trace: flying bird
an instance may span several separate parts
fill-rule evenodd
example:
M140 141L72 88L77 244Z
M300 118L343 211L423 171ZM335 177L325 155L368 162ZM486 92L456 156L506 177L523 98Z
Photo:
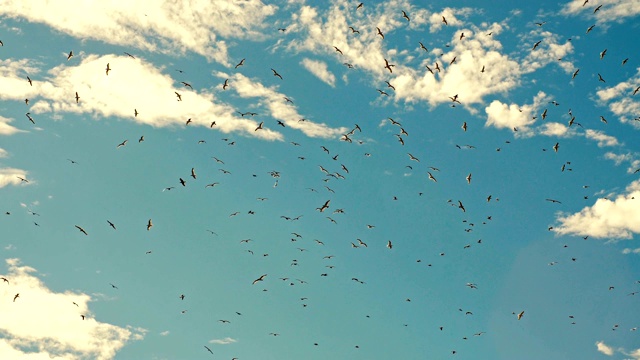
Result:
M18 293L14 296L13 301L14 303L19 296L19 293Z
M410 19L406 12L404 11L402 11L402 17L406 19L408 21L410 21Z
M106 75L108 75L110 70L111 70L110 65L108 62L105 70Z
M330 200L327 200L321 207L317 208L316 209L321 212L324 212L329 206Z
M81 227L77 225L75 225L76 228L85 235L88 235L88 233Z
M517 319L520 320L523 316L525 311L524 310L522 311L518 314L517 315Z
M384 68L388 69L391 74L392 72L392 67L396 66L394 64L390 64L387 59L384 59L385 63L385 67Z
M382 37L382 39L384 39L384 35L378 26L377 28L376 26L377 34L378 35Z
M177 97L178 100L176 101L182 101L182 98L180 93L176 92L174 92Z
M67 57L67 61L71 59L72 56L73 58L73 51L70 51Z
M212 354L213 354L212 350L208 347L205 345L204 348L209 352Z
M275 69L271 68L272 71L274 76L278 77L282 80L283 78L282 77Z
M190 84L186 82L182 81L181 83L186 87L191 88L189 89L193 89L191 85L192 84Z
M80 96L79 98L78 92L75 92L75 98L77 105L79 102Z
M235 69L237 69L239 67L244 65L245 59L244 57L236 66L235 64Z
M264 274L259 277L260 278L255 279L252 283L252 285L254 285L258 282L263 281L264 279L267 275L268 274Z
M152 221L153 220L149 219L146 227L147 231L149 231L153 225L152 222Z

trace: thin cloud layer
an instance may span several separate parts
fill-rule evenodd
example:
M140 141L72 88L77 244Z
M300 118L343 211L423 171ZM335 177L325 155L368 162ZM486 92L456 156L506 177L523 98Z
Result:
M209 340L209 343L221 345L226 345L234 343L235 343L239 340L229 337L224 337L226 338L219 339L215 339Z
M0 168L0 188L10 185L18 186L19 185L28 185L32 183L31 181L27 183L19 178L25 179L29 181L27 178L27 171L19 169L13 168ZM6 156L6 151L4 153Z
M183 86L176 87L172 78L162 73L152 65L138 58L134 59L127 56L107 55L103 56L86 55L77 66L61 65L50 70L46 76L33 80L33 87L16 72L7 72L7 77L0 86L9 86L16 85L15 91L0 91L13 100L20 100L31 95L33 104L30 109L31 114L60 113L90 114L96 117L119 117L156 127L175 126L184 126L190 118L190 126L199 126L212 127L223 132L238 132L268 140L282 140L282 134L266 128L257 132L258 123L250 119L238 117L234 108L217 100L214 93L204 91L198 92ZM106 74L106 65L109 64L110 72ZM37 116L32 114L37 125ZM79 99L74 98L77 92Z
M3 334L0 344L0 358L46 359L53 358L78 360L87 358L104 359L112 359L120 349L132 340L142 340L145 331L141 329L127 329L97 321L91 315L88 304L91 299L89 295L67 291L63 293L54 293L34 274L36 269L21 265L19 259L7 259L8 273L1 276L8 279L9 283L0 287L0 300L3 304L0 308L0 330ZM19 297L12 301L17 293ZM80 315L85 315L84 321Z
M315 76L325 83L331 86L331 87L335 87L335 75L329 71L326 63L321 61L312 60L307 58L304 58L301 63L302 66Z
M318 123L305 118L298 111L293 100L272 87L267 87L260 83L250 79L242 74L237 73L228 78L231 84L231 88L242 98L258 98L258 108L265 108L273 118L279 120L287 127L298 130L310 137L336 138L348 131L346 127L332 128L323 123ZM221 78L227 78L228 74L218 73L215 75Z
M583 208L580 212L572 214L560 214L557 219L560 225L553 228L553 231L560 235L569 235L590 236L596 238L608 238L627 239L631 238L633 233L640 233L640 180L636 180L626 187L624 194L617 195L613 200L606 198L600 198L592 206Z
M95 39L107 43L135 48L146 51L169 53L191 51L212 60L228 66L227 51L227 42L221 38L259 39L265 37L260 30L266 27L265 20L276 12L277 6L256 1L198 0L193 1L181 0L172 1L156 0L141 2L121 0L107 1L85 1L81 2L66 0L52 2L44 0L29 1L7 0L0 9L0 15L45 24L59 31L81 39Z
M640 68L638 68L635 75L627 80L619 83L614 86L599 90L596 94L600 103L608 107L611 112L618 116L621 122L626 123L630 123L636 128L640 128Z
M563 6L562 13L566 15L582 15L596 19L598 23L614 22L622 22L627 18L635 16L640 13L640 2L633 0L603 0L586 2L583 0L574 0ZM600 7L596 12L595 10L600 6Z

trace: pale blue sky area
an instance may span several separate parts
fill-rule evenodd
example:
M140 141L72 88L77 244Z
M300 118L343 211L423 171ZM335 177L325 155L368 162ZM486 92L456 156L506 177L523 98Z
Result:
M635 243L640 227L640 152L637 139L640 122L640 48L636 39L640 2L633 0L545 1L523 4L503 1L411 2L407 0L375 1L236 1L68 2L8 1L0 9L0 312L0 359L261 359L640 359L637 327L640 323L640 246Z

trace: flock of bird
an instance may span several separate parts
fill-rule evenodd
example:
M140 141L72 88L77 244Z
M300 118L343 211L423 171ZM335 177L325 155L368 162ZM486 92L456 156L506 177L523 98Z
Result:
M275 215L290 224L296 221L302 221L303 217L310 218L320 214L325 217L330 224L338 224L339 216L345 214L345 209L334 205L339 198L336 190L330 185L334 182L347 179L351 174L349 169L353 166L341 162L339 155L330 149L331 145L323 145L314 151L313 157L325 156L327 164L316 165L320 169L319 177L319 186L306 188L310 191L324 197L314 209L301 209L302 214L296 215ZM292 286L308 284L310 280L275 275L264 271L245 281L248 285L257 287L264 286L263 291L267 291L273 278L282 280ZM441 169L432 165L425 165L420 159L421 155L405 151L410 165L405 166L410 170L420 167L424 167L425 182L439 183L436 176ZM200 180L194 166L189 173L175 176L175 183L163 187L162 192L189 187ZM340 136L339 140L344 143L361 145L365 143L366 126L355 124L350 131L346 132ZM337 247L344 245L353 249L364 249L370 246L361 238L355 238L341 244L331 243L314 238L313 243L318 246ZM388 116L385 121L398 131L393 135L399 144L398 146L404 146L406 141L409 137L409 131L399 122ZM464 231L468 233L475 229L476 224L488 225L494 217L490 214L483 214L481 221L475 221L464 219ZM309 252L309 249L298 246L306 238L300 233L292 230L290 242L295 245L295 249L301 252ZM386 247L387 251L397 251L397 247L403 247L402 241L397 239L386 239L376 246ZM463 203L463 199L451 199L447 201L448 205L457 209L466 217L469 212ZM90 236L90 227L84 224L70 224L68 228L75 229L85 236ZM440 64L436 61L432 66L426 65L426 70L435 76L445 68L445 63ZM390 92L397 90L390 80L384 80L387 90L377 89L381 96L390 96ZM525 309L508 309L515 321L522 320L525 315ZM387 71L391 75L397 65L384 58L384 63L380 63L380 68ZM277 188L282 174L278 171L272 171L268 174L273 180L273 188ZM319 271L318 277L328 277L335 265L326 262L326 270ZM453 107L465 101L456 94L451 94L449 98ZM230 79L226 79L218 87L224 91L235 85ZM227 217L234 217L244 213L251 215L255 214L254 210L232 211ZM125 151L129 140L125 139L115 145L116 151ZM473 244L482 245L482 238L465 244L460 250L466 251L471 248ZM104 69L104 75L108 76L119 69L107 63ZM206 189L215 187L226 182L220 180L200 185ZM259 116L257 112L244 111L238 111L239 117L250 117ZM575 121L576 118L569 109L570 119L568 123L569 128L574 125L583 127L583 125ZM410 13L402 11L396 15L410 23L411 20ZM358 284L365 285L368 283L356 276L352 276L345 277ZM234 67L234 71L249 64L249 60L243 58ZM79 92L71 90L76 104L80 104L83 100ZM269 68L273 77L285 81L284 77L274 68ZM30 295L26 294L14 293L12 301L17 302ZM474 178L471 171L463 178L467 185L471 185ZM254 131L260 131L269 127L264 121L260 121ZM141 225L151 232L154 224L150 217L146 223ZM254 241L249 238L238 241L241 246L249 246ZM479 286L473 282L467 282L464 286L472 290L478 290ZM558 141L550 147L555 154L560 152L561 147ZM486 203L497 202L501 200L490 194L486 197ZM355 6L355 11L367 11L364 2ZM545 197L544 201L556 204L563 204L560 200ZM377 26L375 32L383 41L386 35ZM103 219L110 228L117 230L116 224L108 219ZM456 145L457 149L475 149L474 145ZM232 175L231 171L224 168L218 168L221 175ZM183 102L183 96L180 92L174 91L176 101ZM319 258L330 262L336 255L323 255ZM178 292L175 297L183 301L190 296ZM461 126L463 133L471 129L466 120ZM376 226L365 222L362 227L373 231ZM356 29L351 25L348 29L353 34L359 34L362 29ZM290 268L298 267L300 261L295 259L290 262ZM212 159L221 166L226 164L220 158L213 156ZM234 146L236 142L227 138L222 139L229 146ZM26 112L27 119L34 125L36 124L30 112ZM274 126L287 127L284 122L276 119ZM6 286L11 286L10 278L0 277ZM534 43L531 50L535 51L541 45L542 40ZM179 82L186 88L193 89L191 83L184 81ZM548 115L549 111L546 107L540 116L544 120ZM604 59L607 54L607 48L599 53L600 59ZM474 314L471 310L458 309L463 313L470 316ZM213 355L214 352L210 346L204 345L204 350ZM568 166L572 163L566 162L562 167L562 171L571 170ZM447 325L438 324L437 328L441 331L448 329ZM604 76L597 72L598 82L605 82ZM472 333L475 336L480 336L488 332L483 330ZM70 51L67 56L67 61L71 61L74 56L74 52ZM213 236L219 237L215 230L204 229ZM447 65L454 66L458 60L455 56ZM29 75L25 79L32 87L34 80ZM308 155L301 154L296 158L302 161L306 160ZM580 69L576 69L570 79L575 79L579 73ZM137 108L132 110L133 117L137 117L140 113ZM460 42L466 37L463 31L457 37ZM267 201L269 197L256 197L258 202ZM231 322L226 319L221 319L217 321L223 325ZM281 336L280 332L271 332L265 335L274 336ZM442 15L442 24L448 27L448 20ZM428 52L427 47L420 41L420 49ZM28 178L18 177L21 182L30 183ZM342 50L337 47L333 46L336 53L342 55ZM294 149L301 144L297 142L290 142ZM449 351L453 355L458 354L458 350L453 348ZM603 116L599 116L603 124L609 123ZM254 254L252 249L244 248L243 250L250 254ZM118 286L108 283L113 290L119 290ZM185 121L185 126L189 126L192 122L191 118ZM82 321L87 318L87 314L79 314ZM630 58L625 58L622 62L623 67L628 62ZM640 85L631 94L636 95L640 90ZM215 121L211 123L210 128L215 129L217 125ZM67 159L73 165L78 165L78 161ZM595 25L591 25L587 30L587 34L592 31ZM138 143L144 142L146 137L140 136ZM538 22L534 24L541 27L547 22ZM313 341L309 345L319 346L319 342ZM287 103L294 103L290 98L284 98ZM600 10L602 5L594 8L594 13ZM555 101L549 103L556 107L560 105ZM131 53L124 52L128 57L135 58ZM284 33L287 28L279 28L278 31ZM152 256L152 251L148 250L145 255ZM393 196L390 201L398 201L397 197ZM361 344L354 344L354 348L359 349ZM438 256L443 257L446 253L440 252ZM25 104L29 106L29 99L25 99ZM371 153L365 153L364 157L370 157ZM352 64L345 63L349 68L353 68ZM485 67L477 71L484 73ZM423 196L423 192L419 192L417 196ZM267 257L269 253L264 253L262 257ZM464 336L461 340L467 340L468 336ZM517 127L513 129L514 133L518 131ZM552 262L548 265L554 265L558 262ZM410 302L411 298L407 298L405 302ZM574 315L569 315L570 319L574 319ZM8 210L5 215L12 215ZM633 292L628 295L634 295L638 292ZM188 310L180 310L184 314ZM6 48L0 40L0 45ZM308 298L302 298L303 303ZM235 313L241 316L241 311ZM206 139L198 142L205 143ZM307 307L306 301L302 306ZM419 258L416 262L423 262ZM278 226L287 227L287 224ZM325 195L320 195L320 190ZM501 151L500 147L495 151ZM315 255L318 251L312 251ZM431 262L427 266L432 267Z

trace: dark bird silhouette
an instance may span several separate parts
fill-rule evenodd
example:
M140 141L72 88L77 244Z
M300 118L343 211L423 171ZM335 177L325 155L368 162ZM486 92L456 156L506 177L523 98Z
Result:
M14 302L15 302L17 298L18 298L20 294L18 293L14 296L13 301Z
M385 65L384 69L385 67L391 74L392 72L392 67L396 66L394 64L390 64L387 59L383 59L385 60Z
M404 11L402 11L402 17L406 19L408 21L410 21L410 19L406 12Z
M263 281L264 279L267 275L268 274L264 274L259 277L260 278L255 279L252 283L252 285L254 285L258 282Z
M272 71L274 76L278 77L282 80L283 78L282 77L275 69L271 68Z
M182 97L180 93L176 92L174 92L177 97L178 100L176 101L182 101Z
M245 59L244 57L236 66L235 64L235 69L237 69L239 67L244 65Z
M191 89L193 89L191 85L192 84L190 84L186 82L183 81L180 83L184 84L182 85Z
M212 350L208 347L205 345L204 348L209 352L212 354L213 354Z
M105 70L106 75L108 75L110 70L111 70L110 65L108 62Z
M147 231L149 231L153 225L152 222L152 221L153 220L149 219L146 227Z
M70 51L67 57L67 61L71 59L72 56L73 58L73 51Z
M110 227L112 227L115 231L116 229L115 225L111 222L111 221L107 220L108 223Z
M315 209L321 212L324 212L329 206L330 200L328 200L320 207L319 207Z
M85 235L88 235L88 233L81 227L77 225L75 225L76 228Z
M381 36L382 39L384 39L384 35L378 26L377 28L376 26L377 34L377 35Z

